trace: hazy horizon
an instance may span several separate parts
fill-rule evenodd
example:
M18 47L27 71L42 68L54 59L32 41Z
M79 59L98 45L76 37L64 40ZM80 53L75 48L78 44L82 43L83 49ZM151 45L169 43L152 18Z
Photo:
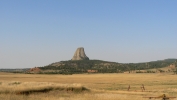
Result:
M11 0L0 0L0 10L1 14L0 19L0 62L0 68L31 68L37 66L44 66L55 62L72 59L74 53L78 47L84 47L85 53L89 58L122 63L132 63L145 62L168 59L169 58L177 58L177 46L175 45L177 42L177 15L176 11L177 7L177 1L155 0L110 0L112 1L104 0L92 0L84 1L76 0L72 1L66 0L54 0L50 1L46 0L39 1L31 0L19 0L15 1Z

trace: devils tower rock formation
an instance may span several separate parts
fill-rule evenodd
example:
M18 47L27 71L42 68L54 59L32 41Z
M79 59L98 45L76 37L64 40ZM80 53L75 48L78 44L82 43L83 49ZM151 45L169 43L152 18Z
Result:
M89 59L86 55L84 51L84 48L82 47L79 48L78 47L72 59L73 60L89 60Z

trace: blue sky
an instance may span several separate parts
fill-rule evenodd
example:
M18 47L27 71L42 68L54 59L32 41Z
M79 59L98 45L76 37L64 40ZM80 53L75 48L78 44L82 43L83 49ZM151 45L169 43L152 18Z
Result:
M63 60L69 60L73 57L75 50L79 47L84 47L87 56L91 59L97 59L125 63L132 63L143 62L166 59L169 58L177 58L177 19L177 12L176 14L177 6L177 0L0 0L0 68L29 68L37 66L44 66L54 62L57 62Z

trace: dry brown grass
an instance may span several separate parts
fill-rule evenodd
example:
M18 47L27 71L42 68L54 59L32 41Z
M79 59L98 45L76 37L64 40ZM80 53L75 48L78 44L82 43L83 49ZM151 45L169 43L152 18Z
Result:
M43 88L50 87L73 87L77 86L81 87L83 86L91 90L90 92L85 92L79 93L62 91L55 89L46 93L36 93L28 95L17 95L12 92L7 94L3 93L0 93L0 100L55 100L148 100L146 99L141 97L150 95L152 96L156 96L164 94L164 93L171 96L176 96L177 98L177 75L167 74L159 74L161 73L155 74L147 74L143 73L139 74L89 74L64 75L50 75L28 74L20 74L4 73L0 73L0 91L11 91L26 90ZM142 84L144 84L146 91L142 93L141 88L140 88ZM128 85L130 85L131 86L130 91L127 91Z

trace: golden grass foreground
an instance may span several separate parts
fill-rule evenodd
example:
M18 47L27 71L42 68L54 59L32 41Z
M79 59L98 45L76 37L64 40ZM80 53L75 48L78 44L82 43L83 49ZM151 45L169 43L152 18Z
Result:
M146 98L141 98L144 96L158 96L164 94L177 97L177 75L156 73L152 74L143 73L139 74L132 73L132 74L125 73L117 74L85 74L63 75L51 75L29 74L22 74L4 73L0 73L0 100L149 100ZM141 87L143 83L145 87L145 91L141 91ZM130 85L130 89L131 90L127 91L129 85ZM172 100L177 100L176 98Z

